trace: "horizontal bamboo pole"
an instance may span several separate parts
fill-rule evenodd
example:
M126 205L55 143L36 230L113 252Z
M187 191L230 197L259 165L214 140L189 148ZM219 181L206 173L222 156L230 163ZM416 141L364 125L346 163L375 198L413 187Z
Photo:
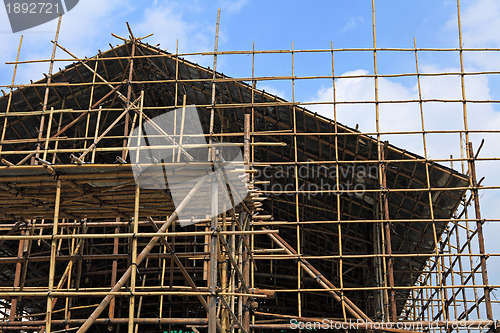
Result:
M156 237L154 236L163 237L171 236L173 237L209 235L213 233L209 231L195 231L191 232L178 232L144 233L124 233L114 234L116 233L108 234L78 234L74 235L68 234L46 235L0 235L0 240L16 240L25 239L29 240L50 239L91 239L102 238L106 239L123 238L139 238ZM252 231L220 231L220 235L232 235L255 234L261 234L278 233L278 230L256 230Z
M418 253L394 254L390 255L384 254L368 254L360 254L352 255L348 254L338 255L323 255L319 256L307 255L301 255L300 258L309 259L326 260L341 259L358 259L377 258L398 257L404 258L409 257L427 257L431 258L448 257L480 257L484 256L488 257L499 257L500 253L487 253L483 254L479 253L457 253L453 254L445 253L441 254L425 253ZM56 261L68 261L80 258L83 260L99 260L116 259L127 260L127 254L95 254L96 255L66 256L57 256ZM256 250L254 256L256 260L296 260L299 256L285 254L261 255L263 250ZM45 256L36 256L31 258L19 257L0 257L0 261L4 263L31 262L41 262L50 260ZM180 257L186 257L192 260L207 260L207 252L181 252L177 254ZM169 258L173 255L169 253L155 253L147 255L147 258ZM267 249L271 252L277 252L277 249ZM1 290L9 287L0 287Z
M500 256L500 253L477 254L469 253L401 253L394 253L390 255L386 254L343 254L341 255L323 255L319 256L305 255L300 255L300 258L305 259L324 259L322 260L331 259L349 259L372 258L380 258L399 257L403 258L410 257L428 257L432 258L447 257L495 257ZM292 259L294 260L298 259L298 255L283 254L267 255L260 255L256 254L254 259L265 260L288 260Z
M329 291L333 292L340 291L365 291L388 290L416 290L425 289L432 290L449 289L462 288L466 289L483 288L487 288L492 289L500 287L500 285L438 285L434 286L428 285L420 285L416 286L406 286L382 287L384 286L376 287L355 287L333 288L324 289L312 288L290 289L277 289L275 293L287 293L308 292L315 293Z
M500 71L470 71L462 73L460 72L440 72L418 73L412 72L404 73L382 74L362 74L340 75L325 75L303 76L293 76L289 75L275 76L236 77L224 77L219 76L214 79L205 78L177 79L139 80L133 80L127 81L133 84L154 84L175 83L176 81L179 83L206 82L213 82L217 83L228 82L234 83L239 82L251 82L252 80L256 82L263 81L283 80L287 81L296 80L353 79L364 78L388 78L411 77L423 77L462 76L499 75ZM76 82L72 83L66 82L52 82L48 84L44 82L28 84L0 85L0 88L6 88L11 89L18 88L43 86L56 87L64 87L81 86L118 85L124 83L120 81L106 81L102 82Z
M169 324L207 324L207 318L134 318L134 323L139 324L148 324L152 325ZM1 321L0 323L1 327L13 327L21 325L34 326L43 325L47 322L44 320L34 320L32 321ZM95 321L96 324L124 324L128 323L129 318L100 318ZM53 320L51 321L53 325L80 324L84 323L86 319L66 319L64 320Z
M478 219L468 218L461 218L439 219L391 219L387 220L387 219L382 220L378 219L370 219L348 220L314 220L290 221L278 221L272 220L259 222L259 218L257 217L256 221L252 223L256 226L259 225L279 225L292 226L298 224L305 224L303 225L312 224L339 224L337 223L346 224L371 223L389 222L394 223L421 223L438 222L442 222L446 223L451 222L457 223L458 222L476 222ZM500 219L482 219L482 221L495 222L500 222Z
M90 228L95 227L122 227L129 226L129 222L124 221L122 222L103 221L101 222L85 222L83 225ZM45 222L43 223L34 223L30 222L26 223L23 223L23 227L38 229L44 229L52 227L53 223L49 221ZM82 223L78 222L70 223L72 222L57 223L61 227L82 227ZM17 224L2 223L0 226L0 230L9 230ZM200 219L195 221L200 225L206 225L202 222L209 222L209 219ZM140 226L144 226L148 225L148 221L139 221L138 224ZM156 223L160 225L167 222L165 221L157 221ZM231 217L227 217L228 222L232 220ZM220 217L218 221L222 221ZM476 220L471 219L472 222ZM182 219L178 221L183 221Z
M111 259L118 260L125 260L129 259L129 254L94 254L92 255L60 255L55 258L56 261L69 261L78 259L85 260L107 260ZM37 256L23 257L0 257L0 261L4 264L14 263L21 262L27 262L32 263L49 261L51 257L38 255ZM209 252L176 252L176 255L180 257L199 260L205 260ZM169 258L173 257L171 253L151 253L145 258L154 258L156 259ZM9 287L0 287L0 290L5 290Z
M251 288L243 293L239 292L228 292L220 291L216 293L219 295L225 295L244 296L255 295L256 298L266 298L273 297L275 293L275 290L267 289ZM65 288L53 289L54 291L72 293L77 293L84 296L88 293L100 292L105 293L109 291L109 288L99 287L94 288L81 288L77 289L71 288L67 289ZM18 289L20 288L1 287L0 292L23 292L32 293L49 292L48 288L44 287L24 287L22 291L8 290L11 289ZM168 287L170 292L174 291L177 292L194 292L193 296L199 291L205 293L209 293L208 287L197 287L197 291L193 291L190 286L179 286L173 285ZM157 286L152 285L150 286L137 286L136 288L137 292L162 292L163 287L159 285ZM98 304L75 307L76 308L86 308L99 305ZM130 293L126 287L121 287L119 292L124 291ZM30 316L35 316L35 314L30 314Z
M204 56L225 55L246 55L271 54L304 53L327 53L329 54L339 52L371 52L375 51L390 52L398 51L405 52L456 52L460 51L469 52L500 51L500 48L483 48L485 47L467 48L378 48L339 48L317 49L294 49L258 50L242 50L212 51L181 53L172 54L172 53L159 54L137 55L102 57L97 58L96 56L88 58L66 58L44 59L38 59L19 61L12 61L4 63L9 65L34 63L43 62L85 62L96 61L100 62L120 60L165 58L173 58L191 56ZM159 51L164 51L160 49L149 47L151 49L155 49ZM143 43L141 46L145 46Z
M448 187L438 187L406 188L389 188L381 189L377 188L369 189L341 189L319 190L321 189L313 190L263 190L259 189L259 193L264 194L274 194L278 195L285 194L289 195L298 193L301 194L322 194L326 193L342 195L351 193L353 194L360 193L358 194L375 193L404 193L435 192L441 192L479 189L480 190L494 190L500 189L500 186L470 186ZM21 177L7 177L6 181L0 178L0 183L5 182L11 182L15 179L22 179L22 175ZM48 176L40 178L42 180L47 179ZM77 175L73 175L74 179L78 177ZM48 183L47 185L54 185L54 183ZM17 187L23 187L19 183ZM91 177L95 177L95 175L91 175ZM88 179L92 181L92 178ZM351 185L355 187L357 186Z
M390 164L394 163L437 162L456 162L467 161L467 158L449 158L433 159L417 158L408 154L408 158L404 159L390 159L384 160L384 163ZM351 165L360 164L377 164L381 162L378 160L348 160L300 161L297 162L298 165L334 164L342 165L343 164ZM70 165L53 165L54 168L58 168L71 166L75 167L87 165L89 167L104 167L108 168L115 167L130 167L130 164L95 164L87 163L83 165L68 164ZM257 167L262 167L276 165L295 165L295 162L277 162L268 161L264 162L256 162L252 163L252 166ZM32 166L30 165L17 165L13 166L0 166L0 170L10 168L14 168L19 169L25 167L33 168L42 167L39 165ZM139 164L143 167L154 165L177 166L183 165L183 162L177 163ZM474 161L496 161L500 160L500 157L476 157ZM83 149L67 149L64 151L53 149L52 152L78 152ZM11 152L10 155L20 154L24 154L33 150L23 151ZM433 167L447 171L441 165L434 165ZM193 162L189 163L199 163L201 165L210 163ZM257 143L257 145L266 145L269 143ZM227 162L228 164L235 163L242 163L240 162ZM283 145L283 143L279 143L278 146ZM456 176L461 176L457 172ZM111 151L116 150L113 147Z
M55 297L65 297L106 296L110 295L117 296L159 296L163 295L182 296L208 296L212 294L208 291L200 291L196 292L188 291L170 291L166 290L160 291L134 291L136 292L128 291L81 291L57 291L55 288L54 291L40 292L0 292L0 297L12 298L21 296L24 297L48 297L49 295ZM224 296L238 296L260 298L268 298L268 296L251 293L238 293L218 292L217 295Z
M289 195L298 193L301 194L323 194L327 193L334 194L346 194L350 193L354 194L357 193L361 194L370 193L404 193L433 192L440 192L466 190L478 189L482 190L493 189L500 189L500 185L498 186L464 186L452 188L409 188L398 188L376 189L370 189L334 190L288 190L290 191L284 190L277 191L275 190L260 190L261 193L266 194L273 194L278 195L285 194Z
M183 144L182 147L194 149L199 148L224 147L241 147L245 144L241 143L213 143L211 144ZM91 149L97 152L129 151L141 150L145 150L147 148L141 147L137 147L132 146L128 147L97 147ZM46 149L45 151L50 154L55 153L67 153L84 152L88 150L83 148L60 148L58 149ZM10 151L6 150L1 153L4 155L12 155L25 154L36 153L38 150L22 150ZM148 146L147 149L163 150L168 150L177 148L181 145L159 145L157 146ZM286 143L278 142L257 142L252 145L257 146L286 146Z

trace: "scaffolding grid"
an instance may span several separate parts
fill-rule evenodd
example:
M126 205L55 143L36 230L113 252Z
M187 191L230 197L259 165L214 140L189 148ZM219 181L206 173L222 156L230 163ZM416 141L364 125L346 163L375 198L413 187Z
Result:
M482 218L479 191L496 192L500 185L483 185L481 175L476 175L476 163L498 163L499 156L479 156L485 140L473 144L472 138L500 133L490 129L469 129L468 106L476 104L499 104L500 100L467 99L466 77L500 74L496 71L474 72L464 70L464 53L499 52L498 48L463 48L458 0L458 48L418 48L415 40L413 48L376 48L375 1L372 2L373 48L361 48L293 49L238 51L218 51L219 12L213 52L170 53L144 42L145 37L118 36L122 43L91 58L79 58L58 42L60 16L51 59L19 61L22 44L20 40L11 83L0 87L10 91L0 98L1 145L0 149L0 330L35 332L85 331L172 332L176 329L215 332L282 331L316 323L336 325L355 321L360 329L394 332L430 330L442 332L482 330L495 325L494 311L498 303L491 292L498 287L488 280L487 259L500 256L485 249L483 224L500 220ZM227 143L243 149L242 168L250 195L218 216L199 219L186 228L180 227L178 216L190 200L197 192L217 206L215 188L198 182L180 205L174 204L170 190L143 189L134 179L131 156L135 153L133 129L167 112L178 112L188 105L197 105L210 152L206 164L213 168L220 147ZM414 105L419 121L419 130L383 130L380 113L384 105ZM426 129L426 105L458 104L464 127L452 129ZM421 78L459 76L461 99L423 98ZM419 55L428 52L459 53L461 72L420 72ZM375 131L366 131L337 122L339 106L374 107ZM380 99L379 80L409 77L417 82L418 99ZM373 100L339 101L335 91L339 80L373 79ZM153 161L151 165L175 165L190 178L199 166L181 158L183 148L199 149L182 140L190 137L180 129L172 144L155 147L180 157L171 161ZM373 73L338 75L335 70L337 56L354 52L373 56ZM377 57L384 52L413 54L415 71L379 75ZM290 56L290 75L255 76L255 59L263 55ZM218 57L237 57L243 55L252 57L252 77L229 77L216 71ZM303 81L331 81L331 101L298 101L295 92ZM296 56L327 55L332 63L320 76L296 76ZM460 156L430 158L428 151L430 135L454 136L460 147ZM47 63L50 69L44 79L28 84L14 84L18 66L33 63ZM258 89L258 85L276 81L290 83L292 94L291 102ZM424 147L421 156L389 143L386 139L398 136L418 137ZM199 56L214 57L212 70L185 59ZM309 110L320 104L332 112L325 117ZM55 64L73 63L55 73ZM55 58L58 49L68 57Z

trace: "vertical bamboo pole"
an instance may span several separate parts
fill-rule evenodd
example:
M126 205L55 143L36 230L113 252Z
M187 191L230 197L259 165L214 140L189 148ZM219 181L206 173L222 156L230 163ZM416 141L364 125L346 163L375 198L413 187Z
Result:
M146 259L145 268L145 273L143 274L142 281L142 288L144 288L146 283L147 273L147 269L149 265L149 258ZM137 318L140 318L141 310L144 296L141 295L139 298L139 302L137 310ZM135 325L135 333L139 333L139 325L137 322Z
M255 89L251 89L251 101L252 103L250 119L251 126L250 130L253 134L255 130L255 110L254 106L255 98ZM252 88L255 88L255 64L255 42L253 42L252 51ZM254 135L251 135L251 152L249 160L250 166L253 165L255 158L255 152L253 143L255 142ZM251 284L252 290L255 286L255 272L256 268L253 259L251 262ZM255 236L253 233L251 236L251 248L250 250L253 256L255 248ZM252 188L254 188L253 184L255 183L255 175L250 173ZM252 317L252 324L255 325L255 314ZM251 230L253 231L256 229L252 223Z
M334 127L335 163L336 173L335 178L336 186L337 190L340 189L340 169L338 139L337 105L336 100L336 91L335 72L334 59L333 42L331 42L331 51L332 73L333 116L334 120ZM341 202L340 193L336 193L337 216L336 217L338 222L337 226L338 240L338 246L340 258L339 261L339 278L341 291L340 294L342 313L344 321L347 321L347 317L344 297L343 286L343 272L342 249L342 236L341 224L340 222L342 218L341 215Z
M473 236L471 229L469 226L469 215L467 199L465 197L463 200L465 221L466 237L465 243L467 247L468 254L473 253L471 245L471 240ZM465 174L466 170L464 160L465 157L464 152L468 157L468 153L467 149L463 143L463 135L460 131L460 139L461 161L461 166L462 174ZM476 285L476 278L474 270L474 266L473 257L469 255L469 260L468 260L470 271L470 275L472 282L474 286ZM478 299L477 288L473 287L474 299L475 303ZM476 306L476 312L477 318L480 318L480 313L479 308L480 307Z
M99 131L101 115L102 111L102 106L100 106L99 109L97 117L95 131L94 138L94 142L96 141L99 135ZM96 151L95 148L92 152L91 163L94 163L95 161L95 157ZM120 220L116 221L119 222L119 221Z
M178 88L179 82L178 84L179 74L179 55L178 57L179 51L179 41L177 38L176 45L176 52L175 59L176 59L175 63L176 67L175 72L175 89L174 104L176 110L178 107Z
M228 268L227 259L228 261L227 253L227 249L221 247L219 251L220 257L220 262L222 262L221 273L221 290L225 293L228 289L228 283L227 279L228 273ZM221 311L221 320L222 332L226 332L229 325L229 310L226 306L222 305L223 307ZM226 210L228 210L225 203L223 207L222 222L222 230L225 231L227 230L227 214ZM224 295L220 297L225 297Z
M52 164L55 164L56 160L56 152L58 148L59 142L60 141L56 140L54 146L54 152L52 158ZM65 113L60 113L60 115L58 125L58 132L60 131L62 123L63 115ZM64 102L63 100L63 106L62 106L64 109ZM41 232L43 231L41 230L40 230Z
M13 87L15 83L15 81L18 65L20 54L23 39L23 35L21 35L21 36L17 53L16 59L16 63L14 67L14 69L11 86L10 88L10 92L7 104L6 112L0 140L0 157L1 155L2 150L3 146L2 143L5 138L6 131L8 122L8 118L7 114L9 113L11 107L13 91Z
M389 298L389 292L388 285L389 287L388 278L387 259L384 257L382 261L383 275L384 297L384 316L385 320L390 321ZM381 252L386 257L387 242L385 235L384 228L384 224L385 223L381 222L378 227L380 233L379 233L381 240ZM382 219L382 202L379 201L379 207L378 205L379 213L379 218Z
M387 261L387 272L390 290L389 289L390 307L390 317L392 321L397 321L397 312L395 294L394 284L393 259L391 256L392 254L391 235L391 225L389 211L389 206L388 193L386 192L387 186L386 176L387 172L387 164L388 163L384 162L385 158L385 145L380 144L381 176L382 199L383 219L386 221L384 226L386 242L386 252L389 257Z
M87 142L90 123L91 115L90 111L92 107L93 103L93 99L95 86L95 82L98 68L98 61L99 57L97 55L95 65L93 73L92 83L90 91L89 103L88 108L89 113L88 111L86 118L85 136L84 143L84 149L88 148L87 147ZM94 154L94 152L91 157L93 160ZM83 156L82 161L86 160Z
M132 267L130 279L130 289L131 295L129 299L129 310L128 333L134 333L134 322L135 302L135 298L134 294L136 286L137 264L137 252L138 242L137 237L132 237L132 246L131 267ZM139 127L137 140L137 144L136 159L135 163L139 162L140 149L140 145L142 133L143 106L144 100L144 91L141 91L140 101L139 118ZM140 188L139 184L136 184L135 190L134 203L134 217L133 230L134 236L138 231L139 209L140 203Z
M134 322L135 302L135 298L134 294L136 287L137 263L137 250L138 242L137 237L133 236L132 240L132 244L131 267L132 267L130 279L130 291L129 304L128 327L128 333L134 333ZM133 231L134 235L138 232L139 207L140 205L140 188L138 183L135 188L134 205L134 212Z
M434 206L431 189L432 185L430 179L429 163L425 161L426 181L426 185L428 189L428 201L433 234L434 244L436 255L436 260L439 261L441 257L442 264L444 264L444 258L439 256L440 247L438 243L435 218L434 217ZM423 106L421 89L420 76L418 62L418 58L415 37L414 39L414 50L416 67L419 102L420 117L422 134L422 138L424 154L424 158L427 160L428 158L426 139L425 123L424 118ZM447 319L447 308L444 293L445 289L441 288L439 291L441 298L441 300L443 319ZM438 275L439 279L436 279L442 287L443 283L444 285L443 274L441 266L438 262L436 266L438 269Z
M175 258L173 255L170 259L170 263L169 282L169 290L173 290L174 276L174 268ZM172 239L171 244L172 244L170 249L168 245L167 243L166 245L166 251L170 252L175 251L175 235L170 238ZM172 315L172 295L168 296L169 305L170 303L169 310L169 316L171 319ZM176 224L175 223L172 227L172 232L175 232L176 228ZM169 329L171 332L172 328L172 324L169 324ZM173 157L175 157L175 154L173 154Z
M21 239L19 241L17 257L18 257L18 261L16 262L16 266L14 280L13 290L15 290L19 287L21 275L22 265L21 258L23 257L24 251L24 241L25 240ZM14 320L16 315L17 305L19 299L20 301L20 297L14 297L16 298L12 298L11 303L9 320ZM23 235L26 233L22 230L21 235Z
M426 308L426 316L424 320L432 320L433 316L433 305L432 301L429 296L430 290L426 288L425 290ZM432 274L430 274L430 272L429 268L431 265L429 260L426 267L428 276L429 277L428 282L429 285L432 285Z
M118 264L117 259L114 259L112 263L111 282L111 287L114 287L116 283L117 277L117 272ZM116 299L111 300L109 307L108 316L108 317L112 319L115 315L115 305ZM113 255L117 255L119 252L119 239L117 236L113 241ZM119 234L120 230L119 226L115 226L115 234ZM116 217L116 222L120 222L120 217Z
M135 156L136 158L134 162L136 164L138 164L140 160L140 152L141 146L142 132L143 116L144 96L144 91L141 91L140 101L139 112L139 121L137 134L136 147L136 154Z
M183 137L184 133L185 121L186 101L186 95L184 94L183 98L183 102L181 118L181 127L179 135L179 147L177 159L177 162L180 162L182 150ZM174 154L173 154L174 156L176 155ZM175 152L175 147L174 150Z
M56 258L57 239L53 238L51 242L50 264L49 273L49 281L48 288L49 292L47 298L47 315L46 332L49 333L51 332L52 306L53 298L50 294L53 291L54 287L55 267L56 263L55 256ZM54 212L54 219L53 223L52 236L57 235L58 231L58 225L59 215L61 196L61 180L57 179L56 194Z
M244 114L244 161L245 169L250 169L250 144L251 114ZM243 238L247 238L243 242L242 264L243 268L243 278L242 285L248 285L250 274L250 268L249 253L250 249L246 246L249 244L249 235L242 235ZM250 329L250 312L248 301L248 297L243 297L243 313L242 324L244 329L248 332ZM242 230L247 231L249 223L243 223L242 225L244 229Z
M27 277L29 260L32 248L33 242L33 240L29 239L31 240L25 240L24 243L24 255L26 259L23 264L21 280L20 285L20 290L23 290L26 283L26 279ZM28 227L25 234L32 235L36 234L35 233L35 227L33 224L29 230ZM18 298L18 302L21 302L22 298Z
M220 12L220 7L218 10L216 28L215 42L214 51L213 72L212 79L211 102L210 119L210 144L212 141L212 137L214 133L215 110L216 96L216 85L215 81L216 77L216 73L218 45L219 30Z
M211 185L211 212L212 216L210 225L212 233L210 237L209 274L208 286L210 294L209 298L208 325L208 333L216 333L217 329L217 297L216 293L217 289L217 260L218 238L216 232L218 221L216 213L218 209L218 183L214 176L212 178ZM219 8L217 16L216 30L214 51L213 74L212 78L211 111L210 116L209 143L213 142L215 114L216 92L216 85L215 81L216 75L219 29L220 15L220 10ZM215 156L216 150L213 148L209 148L209 161L215 161Z
M53 118L53 115L54 107L51 107L50 113L49 115L49 119L48 123L47 132L45 143L45 147L43 156L43 160L46 160L47 156L47 151L49 147L50 136Z
M131 37L132 48L130 58L129 75L128 79L127 98L126 100L127 102L126 106L129 107L131 103L132 87L131 81L133 80L134 66L134 59L136 48L137 41L134 37L127 23ZM130 114L128 112L125 116L124 132L123 147L127 146L129 131ZM128 150L123 150L122 154L122 158L126 161Z
M71 316L71 309L73 302L73 298L66 298L65 305L65 320L70 320ZM70 289L72 285L73 279L73 264L71 264L69 268L68 276L67 281L67 289ZM74 238L70 240L68 247L71 251L72 254L76 254L75 246L76 238L75 240ZM71 228L73 229L72 234L76 236L76 229L75 227ZM68 323L65 328L69 330L69 323ZM83 244L83 240L80 240L80 244Z
M47 81L47 88L46 86L44 97L42 109L42 113L39 132L39 135L37 143L36 153L35 156L39 158L40 143L42 136L43 138L44 115L46 111L49 97L50 86L52 78L52 74L55 56L57 48L57 43L59 35L62 17L62 15L59 15L59 18L55 36L53 48L51 57ZM38 164L38 161L33 158L32 160L32 164Z
M243 235L240 235L238 239L238 245L237 249L238 253L238 258L237 265L238 263L238 268L242 273L243 269L243 254L244 248ZM239 296L238 303L238 319L241 323L243 321L244 311L244 309L243 296ZM238 215L240 225L245 226L245 222L242 214ZM238 285L239 283L240 293L243 288L243 283L245 282L240 277ZM240 326L237 332L242 333L243 331L241 327ZM236 278L239 275L235 275L235 280Z
M38 130L37 144L36 153L34 157L32 157L31 162L32 165L36 165L38 164L38 160L34 158L37 157L39 157L40 143L43 137L44 128L45 122L45 115L43 112L40 118L40 122Z
M386 220L384 227L385 231L386 251L389 257L387 261L387 272L390 290L389 291L391 321L397 321L397 312L394 285L393 260L392 256L391 233L391 227L389 211L389 207L387 187L386 174L387 163L384 162L385 158L385 145L381 143L380 126L380 120L378 91L377 53L375 15L375 0L372 0L372 23L373 45L374 69L375 97L376 118L377 148L379 163L379 171L380 175L379 179L381 190L380 197L383 213L383 219Z
M469 178L472 189L472 193L474 200L474 204L476 220L476 230L477 230L481 264L481 271L483 283L486 287L484 289L484 299L486 306L486 312L488 320L493 320L493 317L490 294L490 289L488 286L488 277L486 263L483 232L481 214L477 186L474 154L473 153L472 144L469 139L468 123L467 118L467 107L465 89L465 79L463 54L462 31L461 27L460 4L460 0L457 0L457 17L459 36L459 48L461 72L461 79L463 114L467 155L469 166Z
M234 233L236 230L236 218L234 215L231 221L231 230L233 233L230 238L231 244L230 242L230 247L233 254L237 259L236 259L238 263L240 262L239 257L240 257L236 250L236 236ZM229 292L234 293L236 288L236 282L235 280L236 276L235 269L231 269L230 278ZM230 308L232 313L235 313L235 309L236 297L234 294L230 297L231 304L231 308ZM232 322L230 326L230 333L234 333L234 323Z
M162 266L160 277L160 286L162 290L164 288L165 278L166 262L166 258L162 258L161 261L161 268ZM160 295L159 314L159 319L163 318L163 309L164 299L164 295ZM167 250L165 245L161 245L161 249L163 249L163 253L166 254Z
M299 257L301 253L300 228L299 193L299 185L298 181L299 177L298 175L299 171L297 162L298 163L297 130L297 119L295 101L295 88L294 65L294 52L293 41L291 44L292 68L292 105L293 121L294 159L295 163L294 170L294 176L296 192L295 195L295 204L296 226L296 234L297 250ZM302 316L301 292L300 291L302 283L301 278L302 271L301 266L299 262L297 262L297 285L298 293L297 291L298 309L298 317Z
M218 270L217 260L218 256L217 252L218 244L218 239L216 231L218 221L217 214L211 218L211 223L210 225L212 233L210 236L209 273L208 289L210 293L208 305L209 305L208 318L208 333L216 333L217 329L216 322L217 324L217 280ZM214 175L210 184L211 188L211 214L213 215L217 212L218 206L218 184Z
M464 308L463 310L466 315L466 320L468 320L469 319L469 315L468 306L466 295L466 288L461 288L463 306ZM459 271L460 281L461 285L465 285L465 276L463 268L462 257L463 256L458 256L457 261L458 259ZM457 254L461 254L462 252L462 248L460 240L458 225L459 222L455 222L457 225L455 236L457 248ZM458 316L455 317L458 319Z
M484 300L486 307L486 312L488 320L493 320L493 313L491 303L491 298L490 294L491 288L489 285L486 262L487 255L486 255L484 242L483 227L484 220L482 219L479 201L478 186L476 177L475 158L472 142L468 142L467 146L468 150L469 174L474 202L476 225L476 229L478 237L478 241L480 257L481 272L484 288Z
M451 277L451 285L455 287L455 278L454 263L451 256L448 259L449 269L448 271ZM451 292L452 290L452 295L450 300L448 301L453 302L454 318L457 318L458 310L456 295L456 289L452 287ZM448 251L450 254L452 251L452 245L451 241L453 230L457 228L457 224L453 224L453 226L451 230L450 231L448 228L449 232L447 239L447 243ZM449 320L451 316L450 315L449 311L447 312L448 316L447 320ZM443 262L444 264L444 259Z

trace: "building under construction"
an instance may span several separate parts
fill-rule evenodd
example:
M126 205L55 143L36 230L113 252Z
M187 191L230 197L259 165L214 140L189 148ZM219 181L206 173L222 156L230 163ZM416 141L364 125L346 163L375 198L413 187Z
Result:
M440 160L429 159L426 152L425 99L402 101L420 106L421 131L384 133L379 126L379 105L387 102L378 97L377 53L385 51L374 47L353 51L373 54L375 90L375 100L352 102L375 105L377 130L369 133L337 122L335 56L346 49L250 51L217 51L217 38L214 51L195 54L214 57L212 70L185 59L193 54L168 53L131 34L117 45L90 58L80 58L55 40L52 59L23 61L13 62L14 78L3 86L7 91L0 99L1 140L0 145L0 331L19 332L235 332L286 331L296 328L342 328L342 323L357 322L357 328L387 332L477 330L493 329L495 300L491 292L496 286L488 282L487 259L495 254L485 252L479 194L481 175L475 175L480 145L472 146L467 125L467 100L464 94L460 101L465 127L453 131L461 144L462 155ZM262 77L229 77L217 71L217 57L245 54L253 58L272 53L288 54L292 60L290 76ZM241 199L222 172L210 183L195 182L179 201L169 186L143 186L137 177L151 169L153 178L162 180L161 169L170 168L180 180L193 181L204 170L217 171L221 164L231 165L246 189ZM297 80L330 79L333 89L330 118L308 111L309 105L295 100ZM331 66L319 77L294 76L293 55L310 52L330 54ZM14 85L16 69L28 62L45 62L50 70L43 79L26 85ZM387 134L419 136L423 141L424 157L382 140ZM291 102L257 89L259 81L288 80L294 89ZM146 122L154 130L147 148L170 158L139 159ZM184 131L187 106L194 105L204 133ZM176 115L175 130L168 132L155 119L168 113ZM417 56L428 49L391 49L415 54L415 73L394 74L413 76L421 87ZM221 156L224 147L237 147L243 158L232 162ZM186 217L186 210L212 206L212 213ZM58 71L57 62L70 60L74 62ZM461 84L465 86L462 56ZM461 47L449 51L465 52ZM56 50L65 56L57 59Z

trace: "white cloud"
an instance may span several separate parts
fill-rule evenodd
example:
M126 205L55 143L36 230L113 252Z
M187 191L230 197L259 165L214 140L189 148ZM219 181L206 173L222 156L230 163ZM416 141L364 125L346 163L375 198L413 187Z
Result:
M356 28L364 23L364 18L361 16L357 16L355 17L350 17L347 22L347 24L346 22L342 28L342 31L348 31Z
M244 6L248 3L248 0L221 0L220 3L221 10L226 11L230 14L237 13L241 11Z
M173 53L176 53L177 39L179 42L179 52L182 53L207 51L213 49L214 38L215 34L215 23L211 25L204 22L190 21L186 18L183 8L175 3L160 2L156 1L153 4L145 9L140 21L133 26L134 32L142 36L154 33L150 43L160 43L161 48ZM214 58L206 57L197 57L194 59L189 59L204 65L210 65Z
M462 37L463 47L468 48L481 48L483 47L496 48L500 47L500 34L497 32L500 31L500 2L495 0L475 0L463 3L461 7L461 17ZM500 70L500 55L496 52L464 52L464 58L465 64L469 69L496 70ZM447 22L446 27L456 36L457 32L457 15L455 15Z
M498 45L500 44L500 35L497 33L500 28L500 2L493 0L476 0L478 1L471 2L463 8L463 13L461 14L463 34L464 47L470 47Z
M381 103L379 109L379 126L381 132L421 131L421 120L419 103L413 103ZM425 129L436 131L464 130L463 111L461 103L443 103L423 103L423 112ZM337 104L337 121L353 128L358 124L361 132L376 132L376 111L373 103L361 103L357 104ZM336 81L336 98L338 102L349 101L374 101L374 78L363 78L341 78ZM461 99L461 88L460 81L455 76L443 76L439 77L421 77L422 99ZM484 130L500 128L500 115L490 104L474 104L467 104L469 130ZM460 157L460 147L459 134L427 134L427 151L430 158L449 158L451 153L456 157ZM379 78L379 101L389 101L418 100L418 86L407 87L385 78ZM488 78L483 76L468 77L466 97L470 99L485 100L489 99ZM423 142L421 134L409 135L401 135L395 134L384 137L397 146L423 155ZM327 117L333 118L333 107L329 105L314 105L309 109ZM332 87L320 90L312 101L333 101ZM493 141L484 146L481 156L495 157L495 145ZM425 66L425 72L456 72L456 68L443 69L432 66ZM357 75L367 75L367 70L358 70L347 73L342 76ZM500 183L500 178L493 171L487 178L494 180L496 184ZM474 143L477 148L480 142L479 136L475 135Z

